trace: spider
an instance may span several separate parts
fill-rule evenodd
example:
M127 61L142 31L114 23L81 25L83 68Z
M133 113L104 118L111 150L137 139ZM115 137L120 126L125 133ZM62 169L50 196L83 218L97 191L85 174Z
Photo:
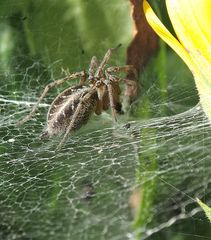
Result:
M66 89L57 96L50 105L47 115L47 127L45 131L41 136L41 138L47 139L53 136L61 133L65 134L56 149L60 149L66 141L69 134L74 131L80 129L83 125L87 123L92 113L95 112L98 116L103 111L107 110L110 106L114 123L117 121L116 113L121 113L120 90L119 83L122 79L123 81L127 80L113 75L113 73L124 72L128 73L128 72L132 71L136 74L134 67L130 65L111 67L105 68L112 54L120 45L116 46L118 47L108 49L101 63L99 64L97 59L94 55L91 60L88 72L84 71L76 72L63 78L50 83L47 85L36 103L29 114L16 124L20 125L32 118L40 103L49 90L72 79L78 78L80 79L79 84L71 86Z

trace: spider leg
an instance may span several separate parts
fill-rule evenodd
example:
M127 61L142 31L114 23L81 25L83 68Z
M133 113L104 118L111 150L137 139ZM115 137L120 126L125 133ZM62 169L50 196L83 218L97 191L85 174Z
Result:
M103 101L98 100L94 111L96 115L100 115L102 112L103 106L101 105L103 105L102 102Z
M106 80L105 83L107 87L108 91L108 95L110 107L111 107L113 122L117 122L117 119L115 106L113 94L113 88L111 83L110 80Z
M90 81L90 83L94 83L95 81L95 72L99 65L99 64L98 60L96 56L93 56L91 60L88 73L89 73L88 81ZM99 99L96 105L95 112L97 115L101 114L102 110L102 101L103 100Z
M123 114L124 113L122 109L122 104L120 98L121 90L119 84L119 82L116 82L112 81L111 84L112 86L113 96L115 108L116 113L121 114Z
M121 81L126 82L130 82L128 83L133 82L135 81L130 79L124 78L122 78L117 76L111 75L107 73L107 75L111 81L117 83Z
M112 81L117 82L124 81L127 86L130 87L131 90L129 91L133 91L135 96L137 93L137 81L134 80L137 79L138 79L138 73L136 69L133 65L124 65L126 66L117 67L110 67L107 69L106 70L106 74L109 75ZM127 77L129 77L129 78L121 78L111 75L113 73L117 73L119 72L123 72L127 73ZM129 96L127 89L125 89L125 96ZM131 102L131 100L127 100L127 102ZM130 79L131 76L133 76L132 79ZM132 75L131 74L132 72Z
M44 90L39 98L37 102L33 107L30 113L27 115L21 120L16 123L16 125L20 125L32 118L32 117L37 109L40 103L50 89L64 83L65 82L69 80L74 79L80 77L81 77L80 82L80 84L82 84L84 83L86 79L86 75L84 71L80 72L77 72L66 77L55 81L50 83L47 85L46 86Z
M113 52L118 49L121 45L120 43L117 47L108 49L108 50L105 55L97 70L95 74L95 77L99 76L100 74L103 70L105 66L109 60Z
M94 79L94 75L95 71L99 65L98 60L96 56L93 56L91 60L88 73L89 75L89 80L90 80Z
M81 98L79 103L73 115L72 120L71 120L69 125L66 130L65 134L63 138L59 144L56 149L57 150L61 149L61 148L67 139L69 134L70 134L72 128L75 123L77 117L80 113L82 108L83 108L83 104L94 94L96 93L96 88L94 88L86 94Z
M120 66L111 67L107 68L106 71L108 74L121 72L130 73L128 72L133 72L134 75L137 79L138 77L137 71L133 65L124 65L126 66L122 66L118 67Z

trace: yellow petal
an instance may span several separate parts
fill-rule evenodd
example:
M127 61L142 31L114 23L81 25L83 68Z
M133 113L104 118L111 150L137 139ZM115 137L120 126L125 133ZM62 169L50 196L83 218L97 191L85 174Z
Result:
M211 7L211 1L209 0L166 0L166 2L168 13L175 31L180 41L187 50L190 51L194 49L202 53L202 54L211 64L211 13L210 15Z
M181 44L168 30L162 23L156 15L146 0L144 0L143 3L144 12L147 20L150 25L159 36L180 56L190 69L193 72L195 68L195 66L187 51L186 50Z
M176 33L180 39L181 43L171 35L171 34L160 21L155 14L146 0L144 0L143 5L145 14L149 23L156 33L183 59L193 73L200 98L200 102L204 111L211 121L211 46L211 36L210 32L211 20L211 16L210 12L211 8L211 0L166 0L168 12Z
M195 63L197 67L198 68L194 71L197 72L194 76L195 81L198 91L200 99L200 102L204 111L209 119L211 120L211 63L207 61L207 59L198 51L194 51L196 52L191 52L191 57Z

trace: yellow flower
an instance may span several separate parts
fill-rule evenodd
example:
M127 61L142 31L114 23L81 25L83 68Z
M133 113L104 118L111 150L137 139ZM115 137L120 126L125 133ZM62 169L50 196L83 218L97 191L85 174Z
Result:
M178 39L175 38L161 22L155 14L146 0L143 0L143 7L147 20L156 33L180 56L187 65L193 74L200 97L200 101L204 111L211 121L211 16L210 12L211 8L211 0L166 0L166 4L168 13Z

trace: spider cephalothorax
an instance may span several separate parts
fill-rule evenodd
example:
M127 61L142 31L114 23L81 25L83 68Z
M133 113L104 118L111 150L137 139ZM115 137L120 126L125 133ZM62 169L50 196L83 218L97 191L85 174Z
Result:
M126 79L120 78L112 74L119 72L124 72L135 71L133 67L129 65L118 67L112 67L106 68L106 65L112 53L117 48L111 48L106 53L101 63L99 65L96 57L92 58L88 72L83 71L74 73L63 78L48 84L30 113L17 124L21 124L29 120L33 115L41 101L50 89L72 79L79 78L80 80L79 84L70 87L66 89L55 98L48 111L47 118L47 127L42 137L48 138L56 134L64 133L64 136L58 147L60 148L67 138L70 132L79 129L82 125L87 123L92 113L101 114L101 112L106 110L111 106L112 115L115 122L116 120L116 112L121 113L120 91L119 82Z

